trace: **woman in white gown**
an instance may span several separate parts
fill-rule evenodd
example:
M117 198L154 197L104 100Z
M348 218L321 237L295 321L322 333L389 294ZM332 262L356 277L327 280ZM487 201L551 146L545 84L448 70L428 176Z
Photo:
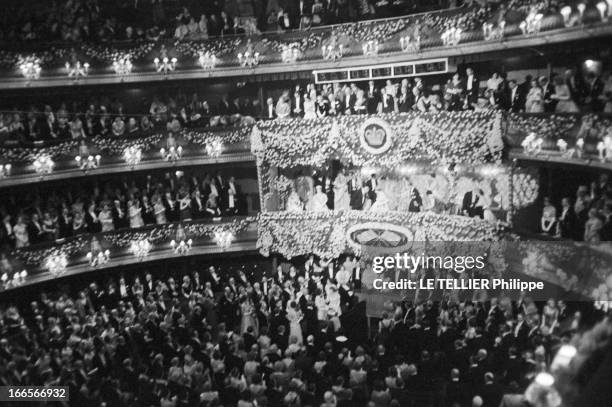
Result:
M340 321L340 317L342 313L341 308L341 300L340 295L336 286L332 284L328 284L327 288L326 286L327 295L328 315L334 326L335 331L337 331L341 328Z
M529 91L526 97L525 110L528 113L543 113L544 109L543 90L538 84L537 80L533 79L531 82Z
M129 218L130 228L139 228L145 225L142 218L141 209L138 200L134 198L128 202L128 214Z
M312 90L309 95L305 98L304 103L304 119L317 119L316 108L315 110L316 95L316 91Z
M559 101L558 102L555 109L555 113L579 113L580 111L577 105L573 99L569 88L564 82L562 77L555 77L555 93L551 95L551 99Z
M287 199L286 210L290 212L302 212L304 211L304 207L299 195L295 189L292 189Z
M249 296L245 296L240 304L241 314L242 315L241 320L240 330L241 334L246 333L248 328L251 327L253 328L253 334L256 338L258 334L258 323L255 314L255 309L253 304Z
M333 183L334 197L334 210L348 210L350 207L350 197L348 193L348 179L344 173L344 171L340 171L336 177Z
M389 204L389 200L386 194L381 188L375 191L376 195L376 199L370 207L370 211L375 212L388 212L390 209Z
M323 192L321 184L315 187L316 192L308 203L309 209L314 212L324 212L329 210L327 203L328 199L327 195Z
M316 294L315 299L315 306L317 310L317 318L320 324L327 321L327 315L328 311L327 302L323 291L319 289Z
M287 318L290 323L290 327L289 338L294 337L297 339L297 344L302 346L303 342L303 336L301 327L300 323L302 319L302 315L295 301L291 301L288 305L287 310Z

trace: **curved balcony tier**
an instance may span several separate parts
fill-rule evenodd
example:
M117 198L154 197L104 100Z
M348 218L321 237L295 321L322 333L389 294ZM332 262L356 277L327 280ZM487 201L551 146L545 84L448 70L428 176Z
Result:
M537 6L531 9L526 6L508 12L501 19L499 13L468 7L397 18L330 26L304 31L264 34L259 36L218 38L205 41L169 41L105 44L39 44L28 50L21 44L9 44L0 55L0 67L4 69L4 80L0 81L0 88L11 88L150 81L172 79L186 79L333 68L363 65L371 65L373 60L377 63L392 63L486 52L502 49L519 48L612 35L612 28L607 14L590 5L581 14L574 8L567 19L559 12L540 13ZM67 62L89 64L87 76L68 76ZM338 48L342 44L341 58L324 59L322 48ZM24 78L20 69L30 63L37 63L34 76ZM159 70L159 65L153 61L177 58L172 69ZM215 66L200 66L199 57L206 54L215 56ZM112 63L126 56L130 57L129 69L122 70ZM246 53L258 55L256 62L248 63L237 57ZM538 20L535 27L526 28L526 23L534 19ZM283 50L297 57L283 60ZM498 34L485 34L485 24ZM364 47L375 47L375 52L367 52ZM10 45L17 48L10 51Z

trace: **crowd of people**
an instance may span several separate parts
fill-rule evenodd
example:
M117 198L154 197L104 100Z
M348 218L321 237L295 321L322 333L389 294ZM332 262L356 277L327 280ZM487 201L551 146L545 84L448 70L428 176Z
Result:
M139 178L135 177L97 181L91 181L70 187L51 185L41 185L20 193L4 193L0 203L0 215L2 219L2 227L0 231L0 246L4 248L21 248L44 242L50 242L86 233L107 232L124 228L138 228L148 225L161 225L166 223L246 214L246 201L239 182L232 176L227 177L218 172L214 174L195 172L188 174L178 171Z
M7 2L5 12L0 18L0 41L92 41L101 42L121 40L156 40L160 37L195 40L227 35L253 34L262 31L275 31L281 29L295 29L328 24L336 24L369 19L403 15L448 7L448 2L437 2L433 4L425 2L372 0L255 0L251 1L219 0L202 2L191 0L152 0L148 1L120 0L107 1L93 0L41 1L31 0L26 3L14 1Z
M57 293L41 293L38 298L21 297L16 304L2 304L0 323L0 385L60 385L69 387L71 405L106 406L262 406L340 406L385 407L407 405L462 407L467 406L498 407L506 393L521 393L537 373L545 371L557 349L585 325L579 305L550 300L543 305L524 298L518 303L492 298L486 301L407 301L388 303L377 327L368 335L364 303L360 303L353 291L360 286L361 262L350 255L334 261L309 256L298 263L280 263L273 272L242 267L236 270L205 266L194 272L107 277L106 282L76 282Z
M604 241L612 241L612 186L607 173L603 173L589 185L579 185L575 197L566 196L561 199L560 205L552 202L549 198L545 197L540 226L540 231L545 234L553 236L593 243Z
M16 107L11 110L0 111L0 143L7 142L30 143L40 141L83 139L99 136L115 138L126 138L149 133L153 131L170 131L176 133L185 128L229 126L249 123L250 118L257 116L258 100L238 96L230 100L226 94L217 103L209 102L195 92L189 97L184 93L180 92L163 98L155 96L138 112L127 112L121 100L105 98L93 99L86 103L82 101L62 102L55 108L50 105L39 106L31 103L26 109Z
M370 80L364 89L355 83L345 84L336 83L325 85L320 89L311 83L304 89L298 84L293 91L286 90L276 102L269 97L263 117L268 118L302 117L312 119L319 117L349 114L368 114L415 111L426 112L499 109L512 112L545 113L612 112L612 75L607 74L604 82L601 77L591 72L584 75L570 68L561 76L554 73L549 77L543 76L535 79L529 74L520 84L517 79L509 78L502 74L495 73L485 82L480 80L472 68L467 67L464 76L457 72L443 84L425 84L421 78L403 78L400 83L387 79L383 85Z
M147 107L137 112L126 112L120 100L97 100L84 105L82 101L63 102L56 110L49 105L42 106L16 107L10 111L0 112L0 141L30 142L44 140L79 139L98 135L114 137L124 137L158 129L166 129L176 132L185 127L223 126L248 124L257 119L279 119L293 117L312 119L328 116L418 111L427 112L500 109L513 112L544 113L612 112L612 75L607 74L602 77L593 73L582 74L578 70L568 69L561 75L554 74L537 78L528 75L521 81L495 73L486 81L480 79L472 67L468 67L463 75L456 73L444 83L427 83L421 78L405 78L398 82L390 80L363 83L297 84L290 90L284 90L276 100L271 96L263 103L254 95L222 95L219 101L211 101L196 92L189 96L182 92L163 98L155 96Z

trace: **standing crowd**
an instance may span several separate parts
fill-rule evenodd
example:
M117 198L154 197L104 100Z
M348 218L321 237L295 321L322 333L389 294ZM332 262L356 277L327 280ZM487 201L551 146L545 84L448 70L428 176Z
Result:
M246 201L240 185L233 176L225 177L221 172L185 175L179 171L173 174L169 172L153 176L149 174L144 179L135 177L110 180L102 183L94 181L76 188L58 188L54 186L41 186L25 193L5 194L0 202L0 214L2 221L0 232L0 247L21 248L44 242L49 242L87 233L107 232L125 228L139 228L143 226L226 216L233 216L246 213Z
M406 405L462 407L469 406L497 407L508 397L526 402L520 394L538 372L545 371L557 348L585 326L585 319L602 319L589 305L550 300L545 305L523 298L518 302L494 298L482 300L405 301L387 304L375 330L368 331L364 303L359 302L353 291L361 286L361 263L350 255L334 261L308 256L299 264L284 263L264 274L249 266L231 270L212 265L195 272L108 277L104 283L90 282L86 288L75 281L65 292L40 294L39 298L20 297L18 304L0 306L0 385L62 385L70 388L71 405L166 407L184 406L393 407Z

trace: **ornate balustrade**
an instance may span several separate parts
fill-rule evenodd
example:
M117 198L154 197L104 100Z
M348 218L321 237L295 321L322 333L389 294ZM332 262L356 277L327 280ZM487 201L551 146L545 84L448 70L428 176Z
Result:
M547 160L584 165L594 165L610 169L612 165L612 117L604 114L597 115L591 114L508 114L506 121L507 128L505 132L506 140L512 155L521 158L540 160Z
M140 132L119 138L111 136L97 136L83 140L64 140L12 146L8 144L0 148L0 165L10 164L10 170L0 180L0 186L11 185L21 182L37 182L42 176L47 179L62 178L81 175L128 171L138 169L160 168L169 166L196 165L217 162L248 161L253 159L249 152L249 139L252 126L236 126L232 127L184 129L168 138L169 131L158 131ZM36 161L41 161L41 156L43 162L52 164L47 172Z
M87 234L60 240L50 244L43 244L15 250L7 254L7 261L11 269L0 276L0 290L13 288L35 281L58 277L75 272L85 272L101 268L112 267L121 264L138 262L157 257L156 252L166 257L239 250L254 250L256 238L255 226L256 218L250 217L232 217L221 221L205 220L151 226L135 229L123 230L94 234Z

